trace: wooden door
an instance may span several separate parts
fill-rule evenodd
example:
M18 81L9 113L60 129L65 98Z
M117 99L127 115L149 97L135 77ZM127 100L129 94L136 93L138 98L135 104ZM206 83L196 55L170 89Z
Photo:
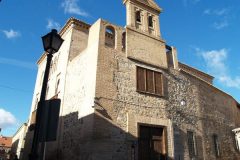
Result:
M140 126L139 137L139 151L138 149L139 155L139 160L165 160L166 158L166 149L164 133L164 129L160 127L156 127Z

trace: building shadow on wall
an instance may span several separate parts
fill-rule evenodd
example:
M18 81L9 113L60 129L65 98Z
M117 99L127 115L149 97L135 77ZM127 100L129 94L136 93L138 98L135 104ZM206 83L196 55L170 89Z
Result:
M19 144L19 139L17 140L13 143L12 144L11 151L11 155L10 156L12 160L17 153L17 149ZM20 151L20 157L22 153Z
M196 147L195 151L196 151L195 155L189 155L188 137L186 131L183 131L179 126L175 125L173 126L174 134L174 155L175 159L173 160L184 160L189 158L187 157L191 157L193 159L203 160L203 147L202 145L203 141L202 137L195 134L194 135L195 147ZM191 131L190 129L189 131Z
M23 147L22 157L21 155L20 160L27 160L29 159L29 155L31 150L33 137L34 131L33 133L34 127L34 125L30 125L27 130L26 133L25 140L24 149Z
M95 109L95 113L79 118L79 112L74 112L62 117L61 116L59 120L58 135L58 140L54 142L50 142L46 143L46 160L145 160L138 156L138 138L130 134L126 131L116 125L112 120L111 116L103 109ZM33 133L34 132L29 130L26 139L28 139L25 146L25 155L24 160L27 160L27 154L30 152L31 144ZM162 155L156 151L153 151L155 155L159 154L160 160L172 160L174 159L166 155Z

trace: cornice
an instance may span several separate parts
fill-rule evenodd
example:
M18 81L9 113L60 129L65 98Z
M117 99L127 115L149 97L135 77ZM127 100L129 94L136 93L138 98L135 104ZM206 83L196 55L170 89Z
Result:
M147 2L143 2L142 0L124 0L123 3L124 4L128 2L126 1L130 1L132 3L138 4L148 8L148 9L152 10L152 9L158 13L158 14L162 12L162 8L159 7L154 1L155 0L147 0Z
M214 78L214 77L208 74L193 67L188 65L181 62L179 62L180 67L181 69L181 66L188 68L191 70L194 70L192 71L196 72L201 75L213 80Z
M66 33L68 29L73 28L73 27L77 29L80 28L78 29L82 28L80 29L90 30L88 29L92 26L89 24L84 22L77 19L73 17L69 18L68 20L59 32L59 34L61 37ZM43 53L40 58L37 62L38 65L43 61L46 56L46 52L43 52Z
M179 71L184 73L192 77L197 79L212 88L214 91L219 92L225 95L226 96L227 96L233 100L234 102L235 100L236 106L237 107L239 107L240 104L239 103L234 97L218 88L211 84L201 79L194 75L190 74L190 73L185 71L181 69L179 69Z
M149 34L142 32L144 31L138 30L130 26L126 26L126 29L128 29L132 31L136 32L143 35L153 39L159 41L163 43L166 43L166 41L162 39L161 38L161 37L152 36Z
M17 131L13 136L14 138L16 136L23 127L27 127L27 123L23 123L25 124L21 125L21 127L19 127Z

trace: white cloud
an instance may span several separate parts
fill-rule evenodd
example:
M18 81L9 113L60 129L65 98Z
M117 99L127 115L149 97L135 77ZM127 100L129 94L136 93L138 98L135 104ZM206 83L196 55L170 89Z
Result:
M233 77L229 74L229 68L226 63L228 59L228 50L226 49L217 50L205 51L198 48L196 50L198 55L199 55L203 58L206 63L206 66L209 73L210 71L210 74L214 75L217 80L218 81L224 85L228 87L232 87L235 88L240 89L240 78L239 76Z
M211 10L210 9L206 9L206 11L205 9L203 13L209 15L211 14Z
M79 1L77 0L64 0L64 1L61 6L64 8L64 13L74 14L86 17L89 16L88 13L87 13L80 8L77 2Z
M228 21L229 17L228 19L229 15L229 12L230 10L226 8L221 8L223 9L207 9L203 11L203 14L210 16L214 16L218 18L220 20L213 22L212 26L216 29L219 30L225 28L229 26L229 19Z
M30 69L36 69L36 64L29 62L22 61L20 60L12 59L8 58L0 57L0 64L12 65L13 66L25 68Z
M225 20L218 22L214 22L213 27L218 30L222 29L229 26L229 22L226 20Z
M204 10L204 12L203 13L207 15L211 15L220 16L227 15L229 11L227 8L223 8L221 9L214 9L216 10L208 9Z
M225 75L226 76L219 77L220 82L221 82L227 86L229 87L236 88L240 89L240 77L237 77L233 78L229 76Z
M227 58L227 51L226 49L222 49L220 50L204 51L199 50L198 54L203 57L205 61L207 64L207 66L211 73L217 74L221 74L221 75L225 73L226 73L226 67L225 63L224 63Z
M59 30L60 28L60 24L57 22L51 19L46 20L48 21L46 28L49 29L54 29L52 28Z
M218 16L222 16L227 14L228 13L228 9L224 8L223 9L217 10L214 11L214 14Z
M5 129L3 128L8 128L12 126L16 125L17 122L15 117L9 112L1 108L0 109L0 128Z
M15 31L12 29L8 30L10 31L4 30L2 30L2 31L8 39L10 39L15 38L20 36L20 33L16 31Z

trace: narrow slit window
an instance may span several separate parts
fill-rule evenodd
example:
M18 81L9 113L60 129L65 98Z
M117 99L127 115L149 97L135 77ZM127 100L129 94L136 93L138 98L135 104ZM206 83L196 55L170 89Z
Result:
M36 99L34 107L34 109L35 111L38 107L38 103L39 101L37 97Z
M123 32L122 37L122 50L125 50L126 48L126 32Z
M190 157L195 157L197 154L196 145L196 141L194 132L190 131L187 132L188 145L189 153Z
M60 79L58 79L56 85L55 91L55 95L57 95L59 92Z
M47 86L46 92L46 96L48 96L49 90L49 86Z
M220 150L219 145L218 136L217 135L213 135L214 146L215 150L216 157L220 157Z

